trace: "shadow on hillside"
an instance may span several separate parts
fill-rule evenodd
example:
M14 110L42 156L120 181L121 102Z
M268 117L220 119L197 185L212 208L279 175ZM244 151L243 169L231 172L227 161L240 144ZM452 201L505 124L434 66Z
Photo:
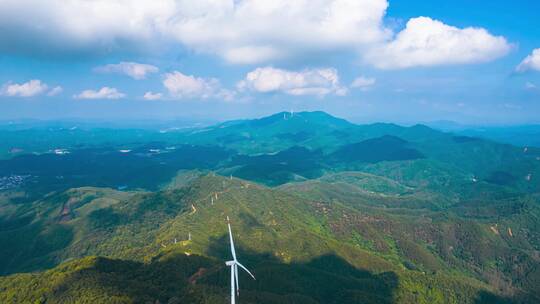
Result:
M239 303L285 303L277 301L272 301L270 295L279 295L287 303L373 303L384 304L397 303L396 296L399 280L397 274L393 272L388 272L376 274L355 267L342 258L333 254L329 254L317 257L307 262L283 263L271 254L260 254L237 246L236 250L239 261L249 269L256 277L255 282L244 271L240 271L239 278L242 291L242 299ZM525 295L510 297L502 297L486 291L479 291L474 300L474 304L505 304L538 303L535 296ZM219 260L226 261L231 259L228 236L225 235L217 239L212 240L206 254ZM221 286L227 290L230 283L230 273L228 268L224 265L212 273L205 276L201 283L210 285ZM411 298L405 297L401 302L407 303Z
M480 292L475 300L474 304L503 304L516 303L511 300L507 298L500 297L492 294L488 292L483 291L481 292Z
M513 297L506 297L495 295L491 293L484 291L480 291L474 303L477 304L519 304L540 303L540 299L537 295L531 294L527 294L519 293Z
M17 287L21 290L25 290L26 297L21 301L19 297L14 303L45 303L36 300L46 298L48 303L94 303L98 304L113 303L199 303L191 298L189 278L202 269L209 269L217 265L216 261L205 257L197 256L187 256L183 254L174 254L172 255L158 257L150 263L111 259L100 257L88 257L63 264L54 269L47 272L40 280L31 282L32 290L27 286L9 286L13 289Z
M228 303L230 272L224 262L231 259L226 235L212 241L207 252L212 258L193 255L189 256L180 251L171 251L154 257L150 263L145 263L90 257L66 263L42 275L41 279L30 282L18 281L13 285L9 285L12 292L16 289L25 290L25 300L11 303L32 303L39 299L46 298L53 303L70 303L74 300L90 303L109 303L112 298L123 299L127 302L140 303ZM331 254L320 256L304 263L284 263L269 254L259 254L237 246L239 261L251 270L258 280L253 280L242 270L239 275L241 293L237 303L279 304L284 303L312 304L323 303L368 303L389 304L398 303L395 299L398 286L398 276L392 272L376 274L356 268L340 257ZM479 292L474 304L537 303L533 301L501 298L486 292ZM406 299L401 299L400 303L415 303Z
M272 300L276 295L289 303L394 303L394 292L398 285L398 276L392 272L376 274L356 268L340 257L332 254L320 256L304 263L284 263L269 254L259 254L238 246L237 251L240 262L253 272L257 279L253 280L241 270L239 279L242 292L240 303L277 303ZM230 260L231 256L227 235L212 241L207 252L208 255L223 261ZM230 283L230 271L224 264L219 270L206 276L203 280L204 284L228 287Z

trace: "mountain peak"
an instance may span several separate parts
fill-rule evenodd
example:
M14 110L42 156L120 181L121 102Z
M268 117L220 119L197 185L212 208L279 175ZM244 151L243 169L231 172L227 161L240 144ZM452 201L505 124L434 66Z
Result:
M265 126L284 121L291 121L307 123L316 124L321 124L339 126L347 126L352 124L345 120L331 115L325 112L321 111L303 111L299 112L289 111L290 112L282 111L272 115L249 121L251 126Z

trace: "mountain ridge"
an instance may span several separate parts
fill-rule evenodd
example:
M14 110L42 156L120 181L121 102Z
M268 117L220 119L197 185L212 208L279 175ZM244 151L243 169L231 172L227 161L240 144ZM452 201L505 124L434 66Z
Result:
M260 120L237 122L198 129L160 133L159 137L141 135L137 143L68 149L42 154L28 154L0 161L0 181L6 181L7 188L0 190L0 242L6 245L0 252L0 271L6 276L0 277L0 288L15 301L15 295L32 284L40 285L31 301L44 296L52 301L67 301L65 297L104 300L95 296L101 293L119 297L119 303L137 302L137 298L167 302L174 298L197 303L221 303L226 299L228 274L221 262L229 258L224 218L231 217L238 251L246 265L261 275L261 281L246 283L246 301L255 303L278 303L284 299L301 303L446 303L536 303L540 279L539 254L540 182L540 151L435 131L424 126L403 127L384 124L358 126L321 112L292 114L284 112ZM166 290L153 285L154 275L175 276L158 260L170 257L185 275L176 279L187 284ZM98 282L108 279L131 286L136 290L129 294L107 288ZM77 288L46 283L49 275L69 278ZM108 273L94 261L104 258L105 264L122 271ZM285 283L280 278L291 276L297 280ZM208 267L188 268L202 261ZM37 272L34 276L17 272ZM145 282L133 282L134 276ZM89 282L88 289L80 282ZM331 274L333 266L339 273Z

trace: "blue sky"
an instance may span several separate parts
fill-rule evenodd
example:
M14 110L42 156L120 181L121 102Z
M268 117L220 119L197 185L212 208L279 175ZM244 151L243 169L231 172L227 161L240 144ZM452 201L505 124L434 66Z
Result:
M75 0L66 5L63 1L0 0L0 120L27 118L50 119L82 118L117 121L139 119L227 119L261 116L284 110L322 110L360 122L386 121L408 123L450 120L467 124L519 124L540 123L540 24L538 1L406 1L402 0L224 1L174 1Z

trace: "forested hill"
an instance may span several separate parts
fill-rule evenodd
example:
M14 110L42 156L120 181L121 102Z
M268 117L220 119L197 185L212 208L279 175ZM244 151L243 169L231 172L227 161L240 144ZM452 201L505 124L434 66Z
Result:
M111 141L78 146L60 146L49 152L42 149L16 155L0 161L0 303L228 303L229 273L223 261L230 259L225 218L230 216L239 258L258 278L254 282L240 273L241 294L239 303L539 303L540 285L540 152L533 148L519 147L437 131L421 125L406 127L388 124L356 125L321 112L282 113L256 120L235 121L203 128L131 134L129 129L119 137L100 129ZM97 131L87 130L79 134L90 134Z

